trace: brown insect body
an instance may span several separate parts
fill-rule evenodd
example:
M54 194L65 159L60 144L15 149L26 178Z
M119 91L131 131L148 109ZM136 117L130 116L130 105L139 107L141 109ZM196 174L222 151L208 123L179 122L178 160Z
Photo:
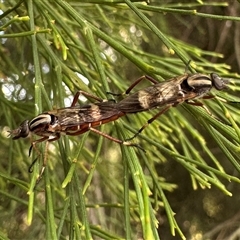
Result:
M135 113L145 111L157 107L166 106L147 122L133 137L137 136L147 126L172 106L175 106L185 101L187 102L203 96L209 92L213 87L221 91L229 81L221 78L215 73L210 74L210 76L198 73L194 74L185 74L171 79L162 83L158 83L156 80L146 76L147 79L155 84L128 96L116 104L114 101L104 101L95 96L81 91L77 92L73 100L71 107L62 108L42 113L37 116L30 121L26 120L16 129L9 132L13 135L13 139L24 138L28 136L31 133L42 137L30 143L29 156L32 149L37 143L45 141L54 141L60 138L61 134L72 135L80 135L90 130L107 138L118 143L130 146L134 146L144 150L139 146L128 141L123 141L110 136L96 129L100 125L113 121L129 113ZM82 106L75 106L77 102L78 98L81 93L86 96L91 97L99 101L99 102ZM45 153L43 165L36 183L40 181L46 165L47 156ZM144 78L140 78L130 86L126 93L128 93ZM30 172L35 160L29 169ZM36 147L37 152L40 154L39 152Z
M27 120L22 123L19 128L11 131L11 134L14 135L13 140L17 139L21 137L27 137L31 133L44 137L49 137L49 140L59 138L61 133L68 135L78 135L88 131L90 127L96 127L108 122L115 120L124 114L115 107L116 103L112 101L102 102L93 104L89 104L82 106L78 106L62 108L42 113L37 116L30 121Z
M194 100L207 94L213 87L218 90L222 90L228 82L229 80L223 79L214 73L208 75L197 73L193 74L184 74L161 83L157 83L156 80L146 76L146 78L155 84L129 95L118 103L111 101L104 101L93 95L80 91L76 93L71 107L62 108L42 113L37 116L30 121L25 121L16 129L9 132L13 135L13 139L17 139L21 137L26 137L31 133L35 134L43 137L32 143L35 143L47 140L52 141L57 140L62 134L71 135L79 135L89 130L91 130L104 136L116 142L128 144L125 142L114 138L95 129L97 127L101 125L117 119L129 113L135 113L145 111L153 108L167 106L162 111L149 120L150 123L172 106L175 106L185 101ZM93 104L89 104L82 106L75 106L80 93L91 97L99 101ZM129 93L143 78L139 78L126 92ZM141 128L139 132L140 133L144 128Z
M185 101L193 100L202 97L206 94L210 92L213 87L219 90L223 89L228 81L228 80L220 78L217 74L213 73L210 76L202 74L197 73L193 74L184 74L161 83L158 83L138 91L128 96L122 100L117 104L117 108L121 111L125 113L135 113L148 110L156 107L160 107L168 105L174 106Z
M153 85L138 91L128 96L119 102L117 108L121 111L125 113L135 113L148 110L156 107L160 107L166 105L166 104L177 103L182 100L183 96L183 92L181 88L181 83L187 78L187 74L180 77L176 77L164 82L155 84Z
M116 103L112 101L107 101L105 102L96 103L78 107L80 106L59 109L47 112L48 114L56 116L56 122L51 128L55 131L62 132L68 135L77 135L89 130L89 127L97 127L107 122L116 120L118 118L123 115L116 107L115 109Z

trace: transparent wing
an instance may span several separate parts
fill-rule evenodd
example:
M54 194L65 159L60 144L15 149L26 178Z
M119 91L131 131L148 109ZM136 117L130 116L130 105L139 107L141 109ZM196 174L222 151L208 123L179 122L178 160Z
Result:
M115 103L111 101L107 101L109 102L103 102L94 104L90 104L82 106L71 107L67 108L57 109L58 110L47 112L50 114L54 114L58 119L58 124L61 126L65 126L69 127L87 124L102 121L109 119L111 122L111 118L117 115L118 115L119 111L115 108Z
M191 97L191 98L195 96L195 94L189 90L189 92L181 87L182 82L187 79L188 75L184 73L184 75L177 77L171 79L162 83L156 84L141 90L135 93L128 96L121 101L117 104L117 108L121 111L127 113L132 113L144 111L156 107L160 107L169 104L176 104L185 100Z

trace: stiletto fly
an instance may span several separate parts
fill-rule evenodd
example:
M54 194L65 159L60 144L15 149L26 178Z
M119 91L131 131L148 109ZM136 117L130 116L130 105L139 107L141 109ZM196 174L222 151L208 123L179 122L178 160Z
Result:
M201 102L196 104L195 100L199 98L210 98L213 96L206 96L210 91L213 88L220 90L224 89L229 81L220 77L220 76L215 73L208 75L197 73L193 74L184 74L161 83L154 79L148 76L143 76L136 81L126 90L125 94L129 94L134 87L144 79L146 79L155 84L129 95L116 104L114 101L105 101L91 94L81 91L77 92L70 107L62 108L42 113L30 121L26 120L16 129L11 131L10 132L14 140L22 137L25 138L31 133L43 137L31 143L30 151L35 144L46 140L49 141L54 141L60 138L61 134L72 135L80 135L90 130L99 134L113 141L126 145L134 145L134 144L116 139L106 134L99 131L95 128L101 125L117 119L129 113L136 113L149 110L153 108L166 106L161 111L148 121L148 124L154 120L170 108L184 102L194 105L202 106ZM76 106L76 104L80 94L94 99L98 101L96 103L83 106ZM114 95L123 95L121 94L116 94L110 93Z
M9 131L12 136L14 140L21 138L25 138L33 134L40 136L41 138L31 142L31 145L29 149L29 157L33 148L34 148L40 156L40 153L36 147L36 144L46 141L49 142L55 141L61 137L61 134L70 135L79 135L84 133L89 130L105 137L115 142L125 145L138 147L140 149L144 151L145 150L138 145L127 141L123 141L113 137L98 130L95 128L108 122L113 121L123 115L115 106L117 104L113 101L109 100L103 100L95 96L85 92L79 90L74 97L72 105L70 107L62 108L42 113L37 116L31 120L26 120L21 123L19 127L13 130ZM98 102L92 104L88 104L83 106L76 106L78 99L80 94L93 99L97 100ZM41 178L45 168L47 159L47 154L45 154L42 168L38 177L37 184ZM31 172L32 167L35 162L34 160L29 169L29 172ZM46 148L47 151L47 145Z
M80 135L90 130L107 138L113 141L124 145L137 147L143 150L139 145L127 141L123 141L115 138L96 129L96 127L109 122L114 121L123 116L130 113L136 113L159 107L164 107L141 128L131 139L135 137L140 133L152 122L171 107L184 102L195 105L202 106L202 104L194 101L199 98L210 98L213 96L207 96L212 88L219 90L224 89L229 81L220 77L215 72L208 75L197 73L193 74L185 74L173 78L161 83L154 79L148 76L143 76L136 81L126 90L125 94L129 94L136 85L144 79L151 81L154 85L148 87L129 95L119 102L110 101L105 101L91 94L81 91L77 92L70 107L62 108L42 113L31 120L25 120L17 129L10 131L14 140L27 137L32 133L41 137L30 144L29 156L33 147L38 151L35 144L45 141L49 142L54 141L60 138L61 134L72 135ZM82 106L76 106L80 94L97 100L98 102ZM46 157L44 157L44 163L37 182L40 180L46 165ZM115 95L123 95L121 94L112 94Z
M145 79L155 84L129 95L115 105L119 112L121 112L121 116L131 113L136 113L149 110L155 108L160 107L164 107L153 117L146 122L142 127L133 137L127 140L132 139L142 132L146 127L171 107L176 106L181 103L185 102L192 105L200 106L204 107L202 103L196 101L197 99L202 98L208 99L214 97L209 95L212 88L214 88L217 90L221 90L227 87L229 80L222 78L218 75L216 73L212 73L209 75L197 73L193 74L189 74L185 73L185 74L170 79L164 82L160 83L156 80L148 76L144 76L135 81L125 92L125 94L129 94L133 88L143 80ZM120 94L108 93L116 96L123 95L123 94Z

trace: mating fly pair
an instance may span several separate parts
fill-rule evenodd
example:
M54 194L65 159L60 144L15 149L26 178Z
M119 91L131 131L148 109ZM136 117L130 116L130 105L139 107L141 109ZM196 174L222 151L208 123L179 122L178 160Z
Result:
M62 108L42 113L30 121L26 120L16 129L9 132L15 139L24 138L32 134L42 137L32 142L29 152L29 155L33 147L38 151L35 144L45 141L49 142L54 141L60 138L61 134L72 135L80 135L90 130L107 138L113 141L124 145L131 146L141 147L129 141L123 141L115 138L96 129L100 125L113 121L129 113L136 113L159 107L164 107L152 118L135 134L133 138L137 135L149 124L170 108L184 102L195 105L201 105L193 101L198 98L209 98L208 94L213 87L217 90L221 90L226 87L228 80L222 78L218 75L214 73L207 75L198 73L190 74L185 74L175 77L161 83L154 79L148 76L141 77L130 86L125 93L129 94L134 87L145 78L154 84L129 95L117 103L111 100L107 101L101 99L97 97L82 91L77 92L70 107ZM76 106L80 94L98 101L94 103L82 106ZM45 167L46 159L44 159L43 166L38 181L40 179Z

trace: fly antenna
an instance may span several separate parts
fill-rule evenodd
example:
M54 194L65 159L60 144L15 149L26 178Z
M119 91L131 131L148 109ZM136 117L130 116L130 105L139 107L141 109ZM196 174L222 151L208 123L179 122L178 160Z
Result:
M185 73L189 72L190 68L190 64L192 60L189 60L186 65L185 68L185 72L184 70Z

